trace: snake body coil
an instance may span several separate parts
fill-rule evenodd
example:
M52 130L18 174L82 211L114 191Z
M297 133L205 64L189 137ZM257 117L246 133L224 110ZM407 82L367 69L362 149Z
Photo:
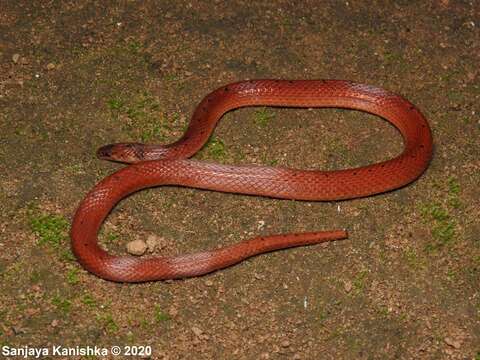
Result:
M74 217L71 229L72 249L80 264L89 271L105 279L122 282L134 282L191 277L205 274L239 262L251 256L273 250L345 238L347 234L344 230L336 231L290 234L259 237L219 249L175 257L139 257L110 255L99 246L97 236L101 224L117 202L128 195L141 189L161 185L174 185L234 193L257 195L275 198L320 201L347 199L368 196L399 188L413 181L421 175L428 165L432 155L432 139L430 129L426 120L419 110L404 98L379 88L340 80L253 80L234 83L217 89L205 97L196 109L187 130L181 139L172 144L165 146L134 144L117 144L105 146L98 151L99 157L126 162L135 163L116 172L98 183L87 195L80 205ZM391 123L400 131L404 141L404 151L394 159L358 168L333 171L312 171L260 166L234 166L189 160L205 143L223 114L235 108L260 105L309 108L316 107L333 107L360 110L382 117Z

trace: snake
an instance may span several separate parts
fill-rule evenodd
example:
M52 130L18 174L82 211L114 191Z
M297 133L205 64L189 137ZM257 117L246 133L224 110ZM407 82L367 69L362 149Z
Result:
M305 232L259 236L219 248L180 255L165 256L155 255L140 256L111 254L99 244L98 233L105 219L120 200L142 189L161 186L176 186L281 199L312 201L334 201L365 197L390 191L405 186L420 177L429 165L433 151L432 134L427 120L417 107L400 95L377 87L344 80L290 80L261 79L240 81L223 86L209 93L196 107L186 130L180 139L168 145L153 145L137 143L117 143L103 146L96 151L99 158L129 164L102 180L89 191L75 212L70 231L72 251L80 264L88 271L103 279L118 282L140 282L189 278L204 275L235 264L256 255L282 249L348 238L347 230ZM360 167L325 171L319 170L305 170L274 166L254 165L231 165L191 159L208 141L218 122L227 111L250 106L301 108L340 108L360 111L375 115L391 123L400 133L403 139L403 151L394 158Z

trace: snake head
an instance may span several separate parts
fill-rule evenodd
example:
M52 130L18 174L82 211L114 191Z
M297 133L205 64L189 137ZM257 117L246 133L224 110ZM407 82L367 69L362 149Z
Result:
M144 144L138 143L117 143L113 144L109 144L99 148L96 153L99 159L131 164L139 162L144 161Z

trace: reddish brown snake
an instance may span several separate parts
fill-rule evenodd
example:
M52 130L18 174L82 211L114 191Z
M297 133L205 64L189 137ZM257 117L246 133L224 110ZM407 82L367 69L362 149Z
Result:
M197 107L187 130L181 139L171 145L161 146L134 144L115 144L105 146L98 150L98 157L133 164L114 173L100 182L89 192L76 211L70 232L73 252L84 268L102 278L122 282L137 282L198 276L232 265L254 255L274 250L346 238L346 231L334 231L267 236L252 239L219 249L187 255L171 257L149 257L115 256L109 254L98 245L97 233L103 221L119 200L138 190L159 185L174 185L219 191L264 196L275 198L320 201L346 199L369 196L401 187L413 181L422 174L428 165L432 155L432 139L430 129L426 120L419 110L404 98L376 87L337 80L254 80L238 82L224 86L207 95ZM311 108L334 107L360 110L382 117L391 123L400 131L404 141L404 151L393 159L359 168L333 171L313 171L261 166L231 166L186 159L197 152L205 143L223 114L235 108L258 105Z

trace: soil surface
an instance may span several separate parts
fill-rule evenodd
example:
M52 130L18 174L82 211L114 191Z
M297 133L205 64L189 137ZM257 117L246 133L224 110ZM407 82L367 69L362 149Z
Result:
M0 349L61 346L78 347L144 346L152 349L151 359L480 359L480 104L480 7L477 1L321 1L159 1L155 2L37 1L3 1L0 10ZM405 96L423 111L433 130L435 151L431 166L418 181L397 191L353 201L319 203L279 200L174 187L149 188L122 201L109 216L100 235L103 246L113 253L124 253L127 242L149 238L158 241L155 253L180 254L221 246L262 234L348 228L350 239L325 245L291 249L254 257L236 266L195 279L137 284L117 284L100 279L81 268L70 251L68 229L77 205L95 183L124 165L96 160L95 149L107 143L124 141L168 143L180 138L197 103L211 90L233 81L257 78L319 79L326 78L346 79L379 86ZM247 108L226 114L208 144L195 158L230 164L263 164L311 169L340 169L390 159L403 149L399 132L383 120L360 112L332 109L307 110ZM111 358L107 355L55 356L50 358Z

